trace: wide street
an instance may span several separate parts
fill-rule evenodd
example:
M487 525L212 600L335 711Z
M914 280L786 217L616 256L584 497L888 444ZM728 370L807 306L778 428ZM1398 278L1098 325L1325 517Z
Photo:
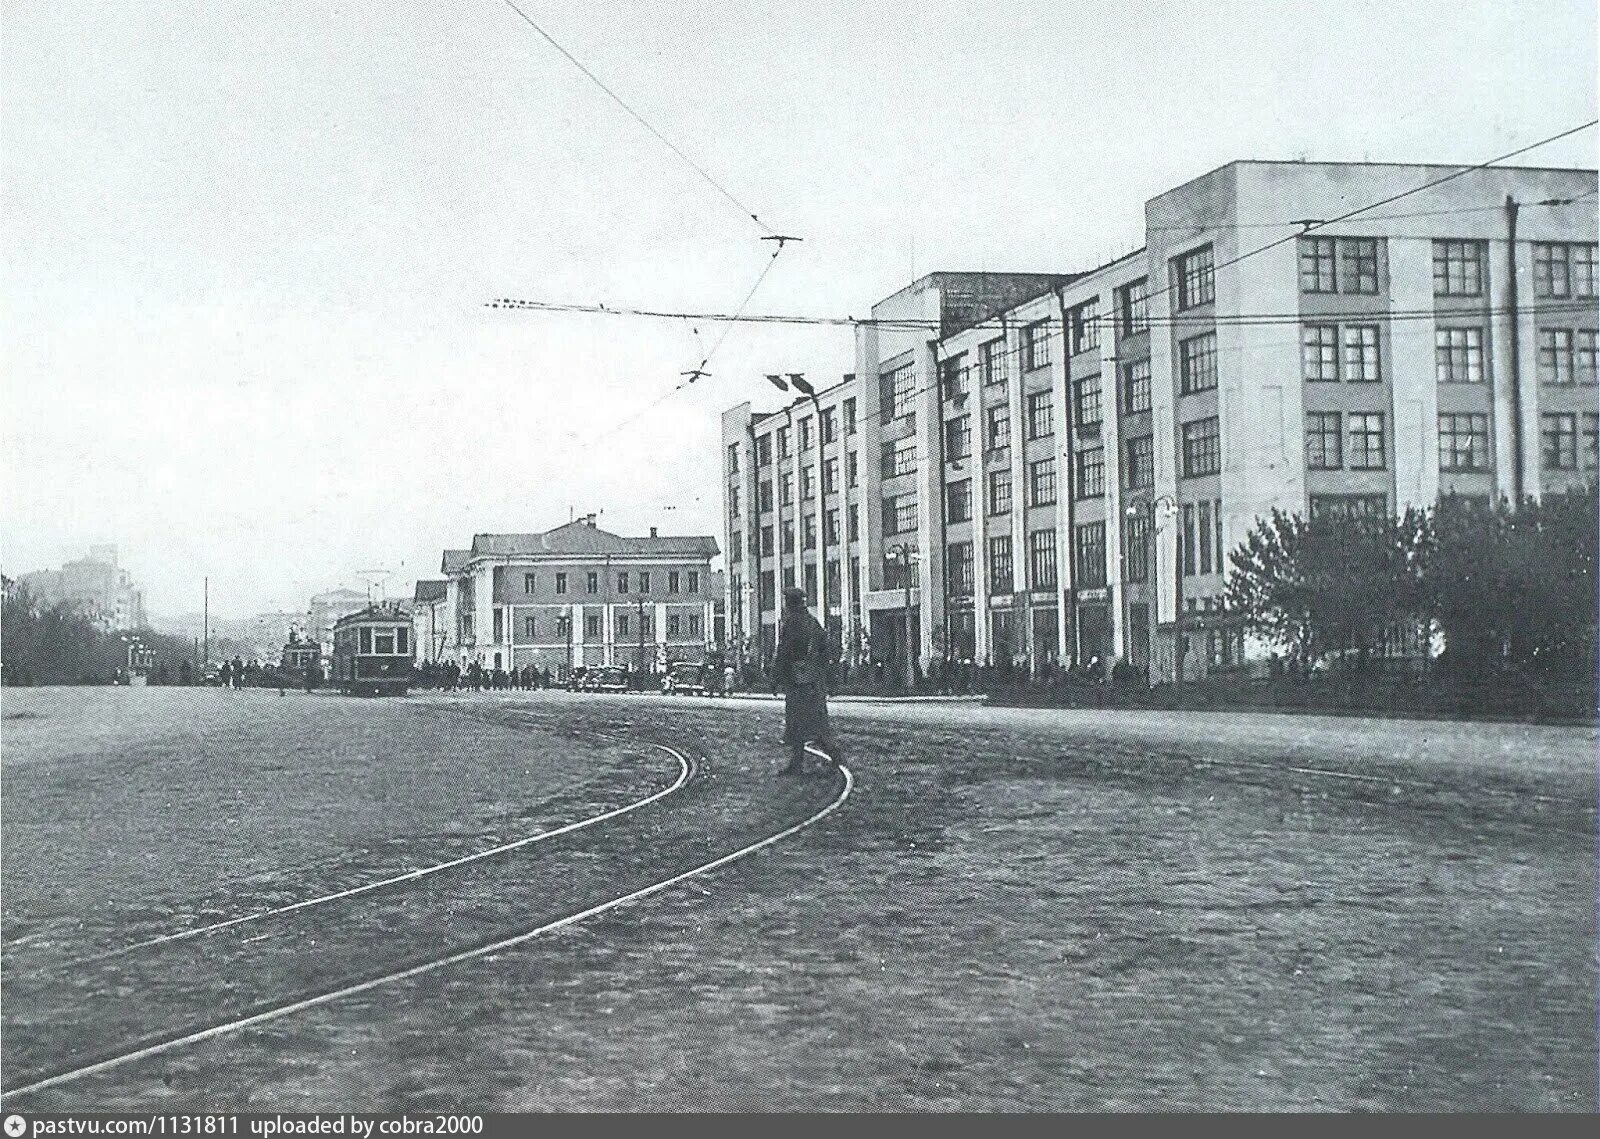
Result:
M1263 715L987 709L970 703L835 703L854 786L834 812L772 844L700 874L698 868L816 816L845 790L825 763L803 778L779 779L781 707L771 701L525 693L417 694L403 700L155 688L6 690L3 771L4 1088L8 1091L107 1060L108 1067L5 1098L7 1108L184 1110L897 1109L999 1110L1212 1108L1593 1110L1595 1106L1595 731L1586 728ZM441 959L579 914L680 875L672 886L503 948L435 967ZM582 829L477 858L472 856L655 797Z

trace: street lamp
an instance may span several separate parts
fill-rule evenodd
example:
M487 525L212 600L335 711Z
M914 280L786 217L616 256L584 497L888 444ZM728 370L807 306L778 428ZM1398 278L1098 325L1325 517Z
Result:
M1150 523L1146 537L1148 545L1148 576L1153 611L1148 624L1148 667L1153 669L1155 662L1156 631L1159 623L1159 596L1161 577L1159 572L1157 535L1161 527L1158 514L1158 506L1167 517L1177 518L1179 507L1175 499L1164 493L1147 502L1134 502L1125 509L1128 518L1147 517ZM1183 579L1180 548L1176 559L1175 588L1174 656L1175 662L1174 686L1180 686L1183 681L1183 664L1187 646L1183 626Z
M906 680L908 691L915 686L914 664L912 650L911 578L913 568L919 560L917 548L903 542L892 544L885 552L886 560L902 567L902 576L904 591L904 613L905 629L904 648L906 664Z

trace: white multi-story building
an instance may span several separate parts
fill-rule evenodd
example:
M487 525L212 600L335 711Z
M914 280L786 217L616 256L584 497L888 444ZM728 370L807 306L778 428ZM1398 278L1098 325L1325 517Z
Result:
M1596 461L1595 171L1237 161L1147 202L1145 248L1087 272L1049 276L935 274L880 303L856 330L857 377L838 391L857 404L860 537L844 587L879 660L903 659L906 627L922 665L939 656L1037 668L1057 662L1124 659L1171 679L1181 645L1185 677L1240 663L1244 637L1221 609L1227 551L1269 512L1387 511L1432 504L1443 494L1520 499L1594 480ZM777 425L743 405L723 417L728 533L751 530L738 511L769 477L759 449ZM734 445L753 430L756 467L743 482L728 470ZM761 548L770 524L781 555L795 513L755 518ZM746 557L744 582L770 572Z

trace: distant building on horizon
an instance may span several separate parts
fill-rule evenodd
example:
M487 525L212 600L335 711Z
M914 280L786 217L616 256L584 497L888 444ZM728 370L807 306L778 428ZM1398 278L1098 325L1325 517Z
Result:
M322 645L326 651L331 651L333 626L341 618L361 610L369 604L368 594L360 591L339 588L315 594L310 600L306 617L306 636Z
M109 629L130 630L146 627L147 619L143 587L135 583L130 573L118 566L118 550L114 544L93 545L86 557L65 563L61 569L37 571L20 575L16 582L30 594L49 606L66 602Z

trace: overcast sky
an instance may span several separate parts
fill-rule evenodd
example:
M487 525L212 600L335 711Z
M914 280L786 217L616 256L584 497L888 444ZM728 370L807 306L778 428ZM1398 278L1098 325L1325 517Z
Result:
M199 610L202 575L210 574L214 614L303 607L309 594L385 568L391 596L437 570L439 551L480 531L545 529L593 509L609 529L717 533L718 412L745 397L768 404L765 371L834 377L852 368L849 331L738 326L710 365L713 375L598 443L593 437L668 391L719 335L717 326L489 311L482 302L499 296L725 311L735 307L769 255L754 224L611 102L499 0L325 4L7 2L0 36L4 353L0 563L8 574L57 565L97 542L117 542L157 613ZM1074 271L1138 246L1145 199L1238 157L1475 163L1594 116L1595 10L1590 2L1069 3L553 3L518 0L528 13L773 228L806 237L778 260L750 311L859 316L881 297L930 270ZM1535 165L1595 165L1593 130L1522 158Z

